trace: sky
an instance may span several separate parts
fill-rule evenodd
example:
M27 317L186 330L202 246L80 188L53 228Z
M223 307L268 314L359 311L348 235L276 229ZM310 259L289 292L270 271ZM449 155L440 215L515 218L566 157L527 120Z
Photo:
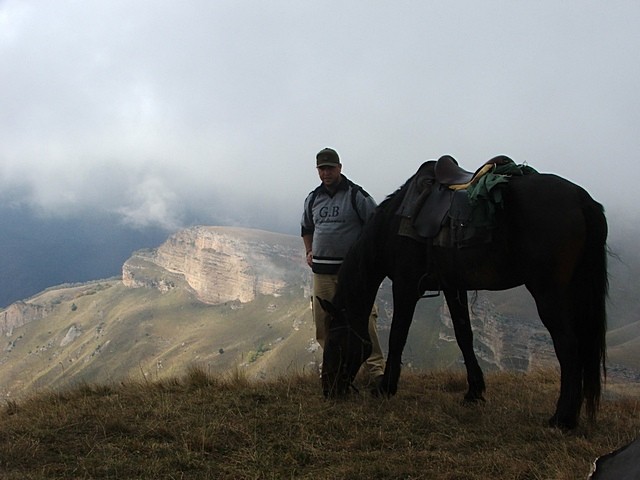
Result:
M556 173L582 185L609 210L636 210L637 183L640 179L640 4L637 0L417 1L196 0L192 1L138 0L0 0L0 201L5 206L26 206L46 218L65 218L107 212L126 225L177 229L193 222L244 226L298 234L304 196L319 183L314 164L316 152L329 145L339 151L345 175L363 186L379 203L413 174L423 161L450 154L469 171L496 155L505 154L540 171Z

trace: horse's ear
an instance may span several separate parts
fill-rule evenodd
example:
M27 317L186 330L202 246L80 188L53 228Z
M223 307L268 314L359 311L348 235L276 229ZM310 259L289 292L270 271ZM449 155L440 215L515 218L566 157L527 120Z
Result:
M338 317L338 311L336 307L329 301L319 297L316 297L322 308L328 313L334 317Z

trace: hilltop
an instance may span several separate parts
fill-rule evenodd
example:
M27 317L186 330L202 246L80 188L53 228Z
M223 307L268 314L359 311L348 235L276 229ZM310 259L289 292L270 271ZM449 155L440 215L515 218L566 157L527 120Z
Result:
M87 384L53 393L44 393L19 402L9 401L0 411L0 465L3 480L131 478L146 479L274 479L278 478L363 479L548 479L565 480L586 479L595 459L634 440L640 430L639 397L608 391L595 426L584 421L575 432L564 433L545 424L554 407L559 380L554 371L540 370L530 373L498 372L487 375L488 390L485 403L468 405L461 401L466 389L465 375L448 371L403 375L397 395L390 399L373 398L359 382L361 393L343 401L325 401L320 392L317 375L293 373L270 381L252 381L240 374L211 375L194 368L184 377L156 381L120 382L116 384Z

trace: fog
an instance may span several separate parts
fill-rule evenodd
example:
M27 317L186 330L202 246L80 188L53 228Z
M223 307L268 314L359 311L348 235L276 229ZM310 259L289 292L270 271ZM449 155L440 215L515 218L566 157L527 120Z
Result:
M314 153L329 145L340 153L346 174L380 201L412 175L423 161L450 153L469 171L495 155L505 154L540 171L557 173L583 186L610 211L626 211L637 220L634 188L640 177L640 121L639 2L558 1L347 2L239 1L83 1L0 0L0 201L3 212L26 212L46 222L103 218L117 228L174 230L194 223L248 226L298 235L303 198L319 183L314 166ZM4 215L2 222L16 221L17 215Z
M4 204L27 205L43 215L66 216L99 210L117 214L122 223L176 228L195 221L245 225L297 233L303 197L317 184L313 155L324 146L333 146L343 158L344 172L380 201L408 178L424 160L450 154L471 171L493 155L504 154L540 170L558 173L582 185L607 206L629 206L638 178L640 106L637 22L640 18L638 2L554 1L530 2L395 2L121 1L99 2L9 0L0 2L0 189Z

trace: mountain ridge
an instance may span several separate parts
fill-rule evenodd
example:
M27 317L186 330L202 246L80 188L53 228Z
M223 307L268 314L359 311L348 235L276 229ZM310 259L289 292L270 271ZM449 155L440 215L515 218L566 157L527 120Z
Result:
M310 308L311 272L304 261L302 241L297 237L260 230L225 227L195 226L175 233L157 248L136 251L123 263L121 277L48 288L39 294L0 310L0 330L6 341L0 352L0 394L10 397L45 388L58 388L78 382L111 381L131 377L155 378L180 374L193 363L215 372L241 369L253 378L268 378L300 370L319 371L321 352L316 342ZM471 293L471 309L476 351L485 369L527 371L540 366L556 365L552 344L535 311L535 304L524 288L500 292ZM419 301L404 357L405 368L463 368L446 305L441 298ZM638 369L637 347L640 337L629 338L629 332L639 332L633 323L611 332L610 357L626 376L625 365ZM379 332L385 351L393 309L389 281L384 282L379 292Z

